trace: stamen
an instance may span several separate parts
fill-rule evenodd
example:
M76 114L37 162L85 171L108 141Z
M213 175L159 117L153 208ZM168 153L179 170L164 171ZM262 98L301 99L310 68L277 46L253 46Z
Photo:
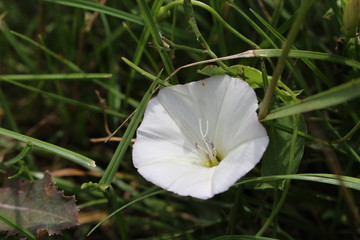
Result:
M211 149L214 149L214 143L210 141L205 139L206 143L210 146Z
M195 147L200 150L205 151L203 152L208 153L208 151L202 147L197 143L195 143Z
M202 125L202 121L203 120L199 119L199 125L200 133L202 137L203 144L205 147L205 148L199 145L200 144L196 142L195 145L196 148L204 152L206 157L208 161L206 164L206 166L211 167L215 166L219 164L219 160L217 158L217 151L215 147L214 143L206 138L208 134L209 130L209 123L210 122L206 121L206 126L205 133L204 133Z

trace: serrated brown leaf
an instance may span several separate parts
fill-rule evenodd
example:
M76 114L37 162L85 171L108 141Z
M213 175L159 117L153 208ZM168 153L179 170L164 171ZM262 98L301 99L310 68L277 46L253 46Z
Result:
M45 172L44 178L33 182L27 181L21 181L17 180L11 181L4 187L0 189L0 213L4 215L16 223L34 234L38 234L41 230L46 230L49 235L60 234L62 229L73 227L78 225L78 211L76 207L74 196L64 196L63 191L58 191L49 173ZM12 229L6 224L0 221L0 231L6 232L10 235L15 234L14 230Z

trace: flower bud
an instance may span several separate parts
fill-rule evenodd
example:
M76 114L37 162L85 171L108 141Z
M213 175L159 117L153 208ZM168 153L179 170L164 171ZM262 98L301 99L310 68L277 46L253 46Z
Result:
M360 22L360 0L349 0L344 10L343 17L343 21L342 30L345 34L346 36L350 37L354 37L359 30Z
M167 9L164 6L160 7L160 8L157 14L157 19L158 21L162 21L169 17L171 14L172 13L168 10L164 10Z

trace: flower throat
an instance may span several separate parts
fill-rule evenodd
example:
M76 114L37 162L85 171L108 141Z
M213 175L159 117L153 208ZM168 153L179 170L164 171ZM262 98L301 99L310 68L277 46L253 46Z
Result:
M203 120L199 119L199 126L200 132L202 139L202 145L196 142L195 145L195 147L205 153L206 159L207 160L205 164L205 166L210 168L211 167L217 166L220 162L217 155L218 155L217 149L215 147L214 143L209 140L206 138L208 134L209 128L209 124L207 120L206 123L206 129L204 133L202 126L202 121Z

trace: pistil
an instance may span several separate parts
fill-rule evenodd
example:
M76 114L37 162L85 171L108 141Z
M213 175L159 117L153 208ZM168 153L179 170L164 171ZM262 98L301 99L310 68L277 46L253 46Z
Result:
M200 150L204 152L207 160L208 161L204 164L208 167L213 167L218 165L220 161L218 160L217 155L217 151L215 147L214 143L206 138L208 134L209 129L209 125L208 121L206 121L206 125L205 132L203 130L202 125L202 121L203 120L199 119L199 125L200 133L202 138L203 144L206 147L201 146L199 143L195 143L195 147Z

